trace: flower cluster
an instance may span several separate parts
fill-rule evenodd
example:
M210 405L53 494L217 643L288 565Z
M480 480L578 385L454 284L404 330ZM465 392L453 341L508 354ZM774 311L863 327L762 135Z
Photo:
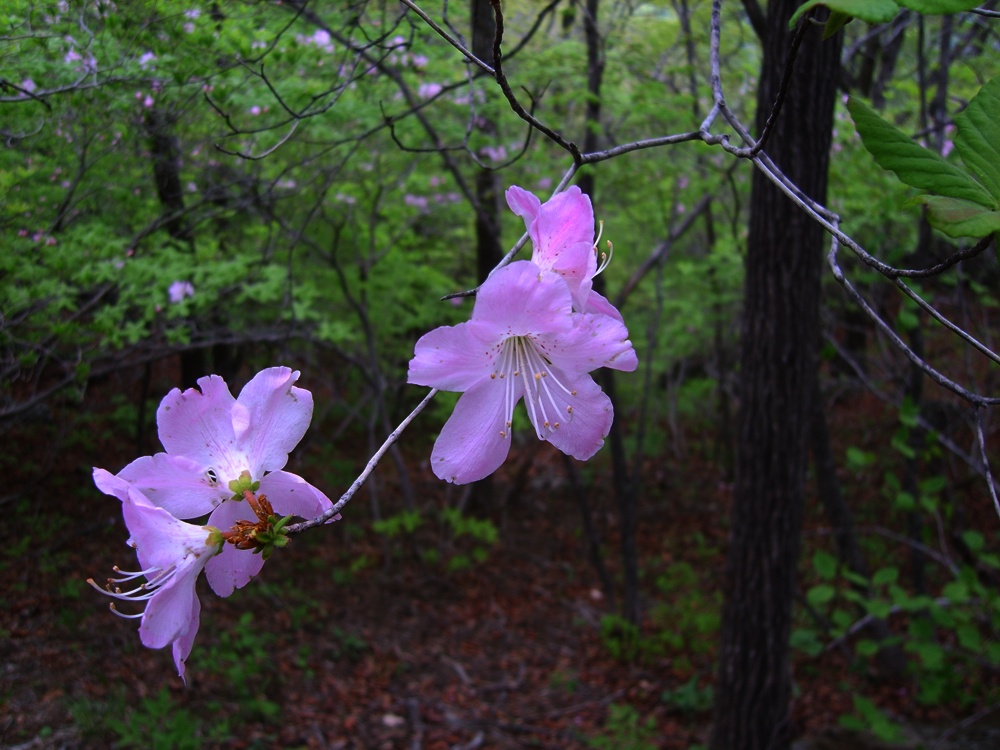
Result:
M408 382L463 393L436 442L431 457L432 470L441 480L465 484L488 476L502 464L509 452L514 406L523 398L537 436L579 460L590 459L602 445L613 421L612 403L588 373L602 366L632 372L638 361L619 312L604 297L593 291L593 278L599 271L594 234L594 217L589 198L574 186L544 203L527 191L514 186L505 193L509 207L524 220L533 246L532 260L515 262L494 272L479 289L470 321L435 329L418 340L409 368Z
M225 598L257 576L271 550L287 541L281 530L290 516L317 517L333 506L327 496L300 477L284 470L289 453L302 438L311 420L313 404L310 392L294 386L300 374L283 366L260 371L234 399L222 377L214 375L198 380L199 389L173 390L162 400L157 413L159 438L166 451L134 460L115 476L102 469L94 469L94 482L103 493L119 498L141 570L108 580L105 593L118 599L147 603L142 614L122 616L141 618L140 636L144 644L156 649L172 643L175 663L182 678L198 625L200 608L194 586L203 569L213 592ZM146 582L124 593L119 585L144 575ZM208 516L205 526L183 521Z
M181 679L199 626L200 606L195 584L203 571L214 593L225 598L257 576L272 551L288 543L286 524L292 517L315 518L333 513L332 501L301 477L284 470L289 454L307 430L314 410L311 393L295 386L300 373L283 366L259 371L235 399L223 379L216 375L200 378L197 389L170 391L157 410L158 433L165 452L136 459L115 475L103 469L93 470L96 487L119 500L139 563L136 572L115 569L103 588L90 581L101 592L117 600L144 604L142 612L117 614L139 620L142 644L155 649L170 646ZM408 382L463 393L432 450L431 465L438 478L457 483L475 482L496 470L509 454L515 405L523 399L536 436L579 460L589 459L600 449L613 421L612 403L589 374L600 366L633 372L638 360L619 311L592 286L611 255L598 257L591 200L575 186L545 202L517 186L506 191L507 204L524 221L533 246L531 258L497 269L479 289L470 319L463 324L435 329L418 340L409 368ZM172 303L194 294L192 283L178 279L168 289Z

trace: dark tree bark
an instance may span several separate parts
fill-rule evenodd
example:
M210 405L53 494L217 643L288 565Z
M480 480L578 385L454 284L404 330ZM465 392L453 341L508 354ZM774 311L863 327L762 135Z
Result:
M819 334L819 291L824 238L819 227L783 195L758 171L753 175L741 350L740 413L738 419L737 473L722 629L715 719L711 741L712 750L784 750L793 736L789 720L790 678L788 647L803 504L804 482ZM823 42L821 25L807 30L791 76L788 96L766 150L788 177L814 200L825 201L834 104L839 70L840 35ZM788 22L799 0L775 0L768 5L767 34L757 100L757 133L761 130L774 102L786 65L791 33Z
M497 172L484 168L477 171L475 177L475 192L481 211L475 212L477 282L482 283L502 258L504 253L500 243L500 185ZM489 0L470 0L472 51L479 59L486 60L492 59L494 38L496 33L495 16ZM495 506L493 476L491 475L472 484L469 489L467 509L472 515L487 516ZM496 135L496 124L483 116L477 126L479 131L491 137Z
M636 539L638 482L634 472L630 471L626 455L616 392L614 371L603 367L600 374L602 387L615 408L616 416L608 436L612 461L613 483L618 504L620 527L620 545L623 573L622 616L633 625L639 623L639 598L638 555ZM600 96L604 66L603 45L598 24L599 0L586 0L583 21L588 67L588 97L585 112L585 130L583 140L583 152L590 152L599 149L601 102ZM577 184L586 195L593 197L595 186L594 172L589 169L583 172ZM605 291L603 276L594 278L594 289L601 293Z

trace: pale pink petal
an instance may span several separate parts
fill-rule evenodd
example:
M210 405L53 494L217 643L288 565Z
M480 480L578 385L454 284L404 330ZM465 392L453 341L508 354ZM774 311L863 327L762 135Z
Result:
M577 186L572 186L565 191L556 195L541 206L530 229L531 237L534 247L533 261L543 267L552 266L561 255L571 248L577 248L582 245L593 253L594 227L594 215L590 200Z
M498 342L510 336L530 335L542 331L550 332L567 331L573 326L571 321L572 301L569 288L561 276L543 271L535 262L518 261L498 270L480 289L472 315L470 333L485 341L491 338Z
M445 481L463 484L481 479L495 471L503 462L509 451L511 440L511 431L507 423L512 419L513 407L524 391L519 379L514 385L508 398L506 390L507 384L499 379L493 380L487 378L467 390L459 400L452 415L444 426L434 446L431 457L431 466L436 476Z
M552 401L546 400L549 426L535 424L536 431L561 451L580 460L586 460L592 457L603 445L613 420L613 408L610 400L589 375L584 375L572 383L571 389L575 394L567 393L559 389L552 388L548 391ZM529 418L533 416L532 408L528 408ZM556 419L553 412L562 418Z
M556 336L540 336L540 345L544 343L545 354L557 367L573 376L604 367L626 371L634 371L638 363L635 351L628 337L628 331L621 322L604 314L578 314L573 317L576 324L570 332Z
M236 478L244 468L234 464L233 459L236 448L236 439L232 419L232 407L236 402L222 378L215 374L198 380L201 392L194 388L183 391L174 388L163 400L157 412L157 420L160 440L168 454L184 456L197 462L203 466L211 466L228 479Z
M414 355L409 364L408 383L453 391L463 391L488 374L492 355L488 347L478 340L470 336L468 322L457 325L437 328L422 336L415 345Z
M211 533L205 527L187 523L176 518L162 508L156 507L130 484L127 497L122 506L124 520L131 534L131 542L136 545L136 552L144 570L153 567L167 569L179 564L184 555L191 556L189 562L195 566L198 552L208 555L215 551L207 546ZM201 569L199 565L192 575L196 578Z
M128 483L119 477L103 469L95 467L92 474L94 483L102 493L116 497L120 500L124 500L127 496L128 488Z
M186 685L186 661L192 649L194 640L198 631L200 615L200 602L197 596L195 596L191 616L191 623L188 631L180 637L173 643L172 650L173 657L178 671L178 675Z
M273 367L261 371L245 386L237 399L239 408L233 410L233 423L238 446L251 462L250 470L255 479L260 479L263 472L280 470L287 463L288 453L299 443L309 426L314 408L311 392L293 386L301 373L286 367Z
M258 495L265 495L278 516L293 515L308 519L319 516L332 506L332 502L319 490L299 476L289 472L278 471L267 475L262 479Z
M595 291L591 291L590 295L587 297L586 304L580 311L586 313L604 314L612 317L620 322L624 322L623 318L619 310L605 297Z
M173 456L163 453L138 458L125 467L117 476L135 486L155 505L163 508L175 517L182 519L196 518L207 514L234 493L207 472L209 468L183 456Z
M205 569L206 576L211 587L216 594L222 597L229 597L236 588L241 588L260 572L264 563L262 555L251 550L240 550L227 542L220 553L207 562ZM256 522L257 518L245 500L237 501L230 500L224 503L211 514L208 524L224 531L230 530L237 520L248 520Z
M537 216L541 203L540 199L533 194L517 186L511 186L505 193L506 200L508 205L513 212L524 220L526 227L530 227L531 224Z
M166 646L189 632L194 621L194 629L197 630L197 613L199 608L194 580L178 577L168 583L157 591L147 604L139 631L142 643L147 647L157 649ZM200 573L200 566L196 572Z

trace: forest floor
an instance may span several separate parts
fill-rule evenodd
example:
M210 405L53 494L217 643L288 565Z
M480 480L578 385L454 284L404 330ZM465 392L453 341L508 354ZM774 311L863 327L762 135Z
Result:
M184 686L176 676L169 650L151 651L140 646L135 622L115 618L85 580L110 575L112 565L132 563L117 503L93 490L88 467L96 461L115 471L129 459L105 429L80 436L82 424L54 426L52 420L17 438L17 456L7 456L3 469L42 478L35 487L11 483L12 494L0 499L5 520L0 534L0 746L11 748L396 748L438 750L449 748L692 748L707 742L731 488L697 448L648 466L639 522L643 624L637 633L621 624L589 561L578 508L555 452L527 445L535 460L522 477L499 473L489 519L498 533L493 543L486 532L456 536L439 511L458 502L460 490L435 481L417 455L408 456L423 523L412 533L376 534L370 521L369 497L362 491L338 524L301 535L273 556L257 580L228 599L218 599L203 585L201 623ZM853 695L862 694L900 720L935 726L939 735L976 710L919 707L913 678L875 682L870 667L833 648L813 658L795 654L794 731L817 748L861 747L860 739L836 729L839 717L854 712ZM610 572L619 579L617 515L608 489L593 495L593 512ZM817 502L807 510L804 561L816 544L831 545ZM606 455L585 469L591 486L610 487ZM314 440L304 464L290 467L312 477L325 460ZM398 506L387 465L377 487L383 506Z

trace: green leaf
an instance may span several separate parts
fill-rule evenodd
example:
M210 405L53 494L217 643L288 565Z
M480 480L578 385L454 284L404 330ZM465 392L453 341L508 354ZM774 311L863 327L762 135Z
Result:
M831 10L825 25L823 35L824 40L828 39L833 36L843 27L852 20L852 15L835 10Z
M856 644L855 649L859 656L866 658L873 656L878 652L879 647L877 643L869 639L863 639Z
M816 552L813 558L813 565L819 576L825 580L830 580L836 575L837 565L837 559L830 554L821 550Z
M985 546L985 537L978 531L971 530L963 533L962 535L962 539L972 552L978 552Z
M835 590L832 586L825 584L821 584L811 588L807 594L807 599L812 606L819 607L827 603L832 600L835 594Z
M955 147L965 163L979 178L996 200L1000 203L1000 75L985 84L969 103L965 110L956 116L955 120L958 130L955 140Z
M819 639L815 630L799 628L793 630L790 637L790 644L791 648L801 651L811 657L815 657L821 653L823 649L823 644Z
M896 582L898 578L898 569L894 567L885 567L877 571L872 578L872 583L875 585L883 585Z
M795 26L801 17L814 7L822 5L830 9L831 13L831 18L838 13L844 16L856 17L874 24L886 23L892 20L899 10L897 3L892 0L810 0L797 9L790 21L790 28Z
M969 597L969 593L968 588L964 582L960 581L953 581L944 587L943 591L943 595L953 603L957 604L966 601Z
M1000 213L973 202L948 197L922 195L916 199L928 207L927 218L931 226L952 238L969 237L984 237L1000 230Z
M868 613L879 619L886 619L891 613L891 607L888 602L880 600L870 600L865 605Z
M995 202L989 191L964 170L950 163L939 155L921 146L904 133L883 119L859 99L850 97L848 107L866 149L872 154L879 166L895 173L900 180L913 187L989 207L995 206Z
M966 649L973 652L978 653L981 648L981 639L979 631L977 627L970 623L966 623L959 626L956 630L956 635L961 646Z
M982 0L899 0L899 4L910 9L922 14L929 15L941 15L961 12L969 10L978 6Z

